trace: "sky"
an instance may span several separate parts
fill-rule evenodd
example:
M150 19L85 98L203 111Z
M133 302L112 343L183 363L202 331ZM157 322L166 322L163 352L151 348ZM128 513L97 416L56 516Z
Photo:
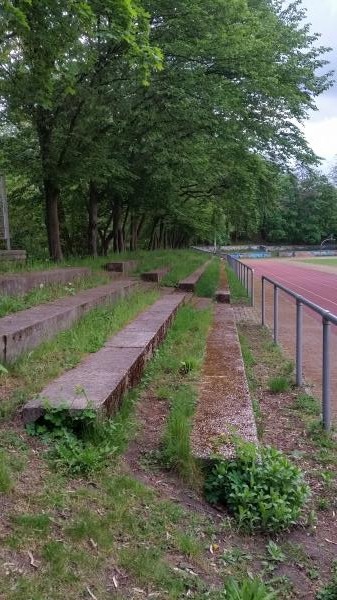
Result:
M331 166L333 159L337 157L337 82L336 84L317 99L317 106L318 110L312 113L310 119L304 126L305 134L310 145L317 155L325 159L322 165L322 169L327 172ZM307 10L307 19L312 25L311 30L316 33L317 32L321 33L320 45L331 47L333 51L326 55L331 64L326 69L332 69L336 71L334 78L337 79L337 0L302 0L302 4Z

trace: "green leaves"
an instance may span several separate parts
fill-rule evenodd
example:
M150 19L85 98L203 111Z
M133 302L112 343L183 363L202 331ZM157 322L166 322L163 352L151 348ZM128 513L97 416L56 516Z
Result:
M238 441L236 445L236 458L226 461L219 458L215 459L213 468L206 478L205 489L206 498L212 503L226 505L238 522L239 526L250 531L257 529L265 531L278 531L286 528L296 523L303 507L309 495L309 489L304 480L303 475L299 468L291 463L280 451L270 447L258 447Z

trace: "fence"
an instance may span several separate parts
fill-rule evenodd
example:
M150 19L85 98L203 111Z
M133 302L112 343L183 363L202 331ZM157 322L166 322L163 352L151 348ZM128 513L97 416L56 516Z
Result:
M232 255L226 255L227 261L230 267L235 273L237 277L246 290L248 296L251 302L251 306L254 306L255 302L254 291L254 270L250 267Z
M331 368L331 354L330 350L331 342L331 325L337 325L337 317L331 313L272 279L262 275L262 296L261 300L262 320L262 325L266 325L266 289L267 283L273 287L273 317L272 322L274 343L278 343L279 337L279 292L281 291L296 301L296 326L295 343L296 385L302 386L303 382L303 307L306 307L318 315L322 318L322 403L323 425L326 431L331 430L331 392L330 388Z

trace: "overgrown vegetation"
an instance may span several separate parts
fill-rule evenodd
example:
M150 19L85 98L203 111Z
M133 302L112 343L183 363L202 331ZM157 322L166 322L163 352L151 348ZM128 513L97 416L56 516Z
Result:
M95 273L89 276L76 279L74 281L63 284L41 284L36 288L26 294L17 296L5 295L1 295L0 300L0 318L8 314L12 313L67 296L72 296L83 290L106 284L111 283L111 278L102 271L102 273Z
M200 297L204 297L213 298L218 288L220 275L220 268L221 264L219 259L214 258L203 273L196 286L196 295Z
M299 468L290 462L288 458L275 448L259 446L242 442L237 440L235 446L235 458L226 461L220 458L215 459L211 470L207 475L205 485L206 497L212 504L224 504L235 517L240 528L252 531L257 529L276 532L295 524L298 520L309 495L309 489Z
M137 291L114 305L101 306L91 311L87 314L70 329L60 333L56 337L24 355L8 368L9 373L1 378L2 384L11 390L7 398L0 403L0 418L4 419L15 410L17 406L21 405L42 389L45 384L65 371L76 366L87 353L95 352L101 348L108 337L117 332L140 312L155 301L158 297L158 292L153 290L147 291Z
M245 288L241 283L237 277L234 271L228 266L226 268L228 280L229 285L231 294L231 302L235 304L247 304L249 301L248 295Z

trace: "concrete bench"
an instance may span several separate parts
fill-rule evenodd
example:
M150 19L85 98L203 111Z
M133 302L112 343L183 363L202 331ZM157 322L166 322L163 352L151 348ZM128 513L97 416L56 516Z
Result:
M136 288L137 282L129 280L121 280L113 283L84 291L74 296L64 298L9 315L0 319L0 363L7 362L12 362L25 352L37 346L44 341L50 339L59 332L68 328L77 320L94 307L106 303L114 303Z
M160 282L163 278L170 270L169 268L160 268L152 271L144 272L141 275L141 279L144 281L149 282L160 283Z
M130 273L136 270L136 269L138 265L138 261L121 261L119 262L110 262L106 264L104 268L108 271L110 272L114 272L126 274Z
M218 303L230 304L230 290L228 289L222 289L217 291L215 295L215 298Z
M230 436L234 434L246 441L258 443L255 420L235 320L233 308L223 304L217 304L215 308L213 324L207 340L206 352L201 380L199 388L199 397L191 437L191 444L194 456L200 459L208 460L216 453L228 458L234 455L235 450Z
M194 293L197 284L207 266L208 266L209 262L207 262L195 271L189 276L178 283L178 287L181 291Z
M178 309L185 301L185 294L170 294L164 296L141 314L121 331L109 339L103 348L94 354L90 355L78 366L62 375L46 387L37 398L30 401L24 408L22 414L25 423L34 421L43 415L45 402L54 407L65 405L72 411L84 410L88 405L100 412L111 415L117 410L121 403L124 392L138 383L142 375L146 361L151 357L154 351L163 340L170 325Z
M53 269L42 271L35 271L19 274L4 275L0 276L0 294L9 295L22 295L35 288L41 285L52 284L59 284L71 282L76 279L90 275L92 271L88 268L63 268L61 269Z
M1 250L0 253L0 262L25 262L27 258L27 255L25 250Z

